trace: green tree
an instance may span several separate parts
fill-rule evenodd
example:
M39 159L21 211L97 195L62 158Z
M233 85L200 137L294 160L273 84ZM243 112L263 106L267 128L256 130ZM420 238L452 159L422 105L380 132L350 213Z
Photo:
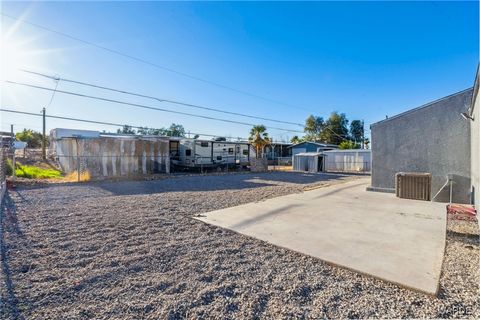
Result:
M293 136L290 140L291 143L295 144L299 143L303 141L303 139L298 137L296 134L295 136Z
M361 143L363 138L364 133L363 130L363 122L359 120L353 120L350 124L350 135L351 139L357 142Z
M167 133L167 136L178 137L185 137L185 130L183 126L183 125L172 123L168 129L166 129Z
M339 149L358 149L360 148L360 144L350 140L344 140L338 145Z
M305 123L304 130L306 134L304 138L305 140L310 141L315 141L313 142L321 141L321 136L324 129L325 125L324 119L321 117L310 115L305 121Z
M249 141L256 150L256 158L262 158L264 149L266 146L271 144L271 140L268 136L268 134L266 131L266 127L263 125L256 125L251 129L250 134Z
M348 140L348 136L349 132L348 127L348 119L344 113L332 112L330 116L326 121L320 136L321 137L321 141L326 143L339 145L343 141Z
M117 133L122 134L136 134L135 128L134 130L131 126L127 125L124 125L122 129L117 129Z
M29 129L23 129L23 131L15 133L16 140L22 141L27 143L27 147L32 148L40 148L42 144L42 141L43 137L42 133ZM47 147L49 144L49 140L47 135L46 139L46 143Z

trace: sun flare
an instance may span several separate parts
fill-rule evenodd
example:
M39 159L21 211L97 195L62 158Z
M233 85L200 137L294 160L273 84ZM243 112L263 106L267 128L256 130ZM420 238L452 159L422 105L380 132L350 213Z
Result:
M11 36L2 36L1 43L1 55L2 77L4 79L14 77L22 68L39 67L39 60L36 55L34 50L28 46L28 41L11 41L13 40Z

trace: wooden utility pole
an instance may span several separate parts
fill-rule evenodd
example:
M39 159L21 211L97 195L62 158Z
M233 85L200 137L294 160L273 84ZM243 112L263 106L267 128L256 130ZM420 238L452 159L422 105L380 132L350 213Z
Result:
M14 127L12 123L11 126L11 149L13 150L12 161L13 170L12 175L14 181L15 181L16 175L16 164L15 151L14 140L15 142Z
M46 160L46 110L44 107L42 110L43 125L42 138L42 156L43 160Z

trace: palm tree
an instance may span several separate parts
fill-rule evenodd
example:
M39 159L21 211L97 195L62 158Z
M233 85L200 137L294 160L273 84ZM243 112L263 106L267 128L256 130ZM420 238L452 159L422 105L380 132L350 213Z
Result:
M365 149L369 149L369 146L370 142L369 138L365 138L364 141L364 147Z
M271 140L268 136L268 134L266 131L266 127L263 125L254 125L250 132L249 142L256 150L256 158L262 158L263 151L265 147L266 146L271 144Z

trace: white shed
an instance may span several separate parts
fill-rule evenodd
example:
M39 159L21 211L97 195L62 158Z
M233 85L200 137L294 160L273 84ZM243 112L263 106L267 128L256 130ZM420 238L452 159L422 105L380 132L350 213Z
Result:
M293 155L293 170L296 171L319 172L323 172L323 154L318 152L307 152L305 153L299 153Z

